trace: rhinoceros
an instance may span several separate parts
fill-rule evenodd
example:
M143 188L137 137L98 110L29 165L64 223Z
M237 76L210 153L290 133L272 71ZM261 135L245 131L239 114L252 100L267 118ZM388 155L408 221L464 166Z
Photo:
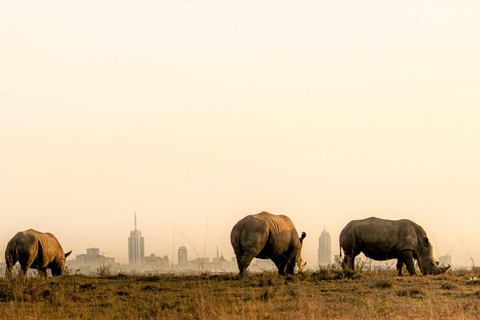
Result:
M7 276L11 276L13 267L18 261L25 276L29 268L36 268L41 276L47 276L47 269L50 268L53 276L63 275L65 272L65 261L72 251L65 254L60 244L55 236L50 233L44 233L31 229L19 232L8 242L5 252L6 272Z
M274 215L264 211L254 215L249 215L237 222L231 232L231 241L236 257L240 276L244 275L253 258L266 259L271 259L275 264L278 269L279 275L294 274L295 263L298 267L298 271L302 271L307 263L301 264L301 252L303 240L306 236L304 232L299 236L292 222L287 216L281 215Z
M423 228L417 224L407 219L399 220L387 220L374 217L361 220L354 220L348 223L341 232L339 239L341 249L343 249L345 257L342 263L342 268L354 270L354 261L356 256L362 252L365 256L374 260L382 261L392 259L397 259L397 266L398 275L402 277L402 269L404 263L410 275L416 275L414 263L414 259L418 261L418 265L421 271L424 275L431 274L440 274L449 269L449 266L445 267L439 267L433 256L433 248Z

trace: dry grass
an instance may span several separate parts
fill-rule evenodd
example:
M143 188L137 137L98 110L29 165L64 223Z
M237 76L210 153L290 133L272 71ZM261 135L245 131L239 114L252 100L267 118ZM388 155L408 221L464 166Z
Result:
M282 277L274 273L253 274L241 279L232 274L222 275L178 276L174 275L150 276L97 276L93 277L74 275L57 278L0 279L0 319L207 319L359 319L385 319L389 318L406 319L473 319L480 318L480 284L478 270L451 272L438 276L397 277L393 271L383 272L346 273L333 270L321 270L315 273L304 273L293 276Z

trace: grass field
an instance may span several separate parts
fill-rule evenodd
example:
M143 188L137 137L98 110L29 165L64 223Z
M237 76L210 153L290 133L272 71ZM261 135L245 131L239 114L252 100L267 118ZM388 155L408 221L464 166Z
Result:
M228 319L393 319L480 319L480 273L478 269L449 272L438 276L397 277L394 271L346 273L336 270L325 269L314 273L304 273L286 277L282 277L274 273L251 274L243 279L234 274L181 276L177 275L143 276L116 275L108 276L91 276L73 275L55 278L26 278L0 279L0 319L7 319Z

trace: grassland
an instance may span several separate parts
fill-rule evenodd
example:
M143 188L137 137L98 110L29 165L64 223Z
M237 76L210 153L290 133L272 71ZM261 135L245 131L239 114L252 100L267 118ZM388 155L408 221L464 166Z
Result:
M180 276L176 275L144 276L115 275L107 276L91 276L73 275L55 278L26 278L0 279L0 319L207 319L410 319L480 319L480 272L476 270L450 271L443 275L431 276L397 277L393 271L352 273L325 269L314 273L303 273L283 278L275 273L252 274L242 279L233 274Z

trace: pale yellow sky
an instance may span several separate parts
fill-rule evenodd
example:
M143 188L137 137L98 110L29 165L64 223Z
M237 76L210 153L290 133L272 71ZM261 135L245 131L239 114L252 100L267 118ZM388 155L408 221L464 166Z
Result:
M182 244L186 245L191 259L195 256L189 242L199 254L214 257L217 245L228 259L234 255L228 238L233 225L244 216L264 210L289 216L299 231L306 231L303 259L315 266L317 258L318 237L325 226L332 236L332 253L338 254L338 234L350 220L376 216L392 219L408 218L422 225L433 241L436 256L451 252L454 264L468 264L471 256L479 264L480 186L480 63L480 3L442 1L65 1L0 2L0 210L3 223L0 242L2 248L17 231L32 228L56 234L65 249L80 254L93 245L120 262L127 262L127 240L137 211L138 225L145 238L146 254L171 255Z

